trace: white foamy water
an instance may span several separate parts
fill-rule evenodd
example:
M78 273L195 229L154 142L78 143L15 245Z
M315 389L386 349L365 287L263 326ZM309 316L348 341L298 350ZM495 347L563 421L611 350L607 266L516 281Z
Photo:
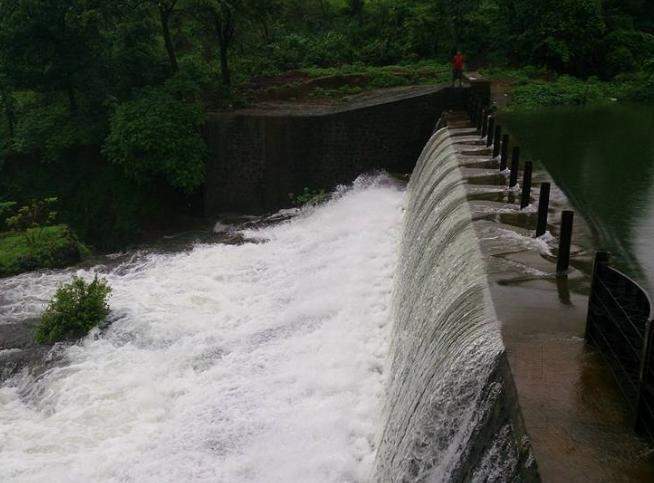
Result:
M0 481L172 481L277 482L360 481L370 479L384 391L385 365L391 325L390 296L397 257L404 194L383 177L359 182L337 199L276 226L245 233L266 243L237 245L201 245L189 252L172 255L150 255L141 263L116 268L106 275L114 290L111 303L116 319L106 332L65 350L65 363L35 380L24 376L0 387ZM0 282L4 300L1 310L12 317L36 314L68 273L60 272L44 275L25 275Z

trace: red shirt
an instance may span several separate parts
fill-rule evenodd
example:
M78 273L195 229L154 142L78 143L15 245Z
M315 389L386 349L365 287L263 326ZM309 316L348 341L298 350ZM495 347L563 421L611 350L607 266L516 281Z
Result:
M464 56L461 54L456 54L453 60L453 68L456 70L463 70L464 64Z

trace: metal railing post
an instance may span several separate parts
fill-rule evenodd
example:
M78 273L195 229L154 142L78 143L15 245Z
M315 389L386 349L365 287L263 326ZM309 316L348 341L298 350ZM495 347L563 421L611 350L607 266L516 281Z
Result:
M526 208L530 204L531 198L531 192L532 176L533 166L532 162L528 161L525 163L525 167L523 175L523 181L521 199L521 209Z
M561 230L559 244L559 250L557 264L557 276L566 276L570 263L570 254L574 217L574 212L567 210L562 212Z
M499 125L495 126L495 130L493 142L493 158L497 158L500 154L501 146L502 131L502 127Z
M501 150L500 157L500 165L499 169L503 172L507 169L508 158L509 136L505 134L502 138Z
M519 171L520 152L520 148L516 146L513 148L511 165L511 169L509 185L510 188L514 188L517 184L517 182Z
M493 141L493 137L495 129L495 118L492 114L489 118L488 125L487 133L486 147L490 147L492 145Z
M584 337L587 343L593 342L592 341L591 333L593 324L593 310L592 308L595 301L597 286L599 282L599 268L600 264L608 264L610 260L610 256L608 252L600 251L596 253L594 260L591 278L591 286L588 307L587 317Z
M536 237L539 237L545 234L547 230L548 214L549 207L550 191L551 187L550 183L542 183L540 187L539 203L538 214L538 221L536 231Z

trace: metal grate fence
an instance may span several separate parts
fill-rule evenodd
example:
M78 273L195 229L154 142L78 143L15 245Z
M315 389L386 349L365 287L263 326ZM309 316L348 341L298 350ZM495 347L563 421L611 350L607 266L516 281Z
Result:
M599 349L611 368L622 391L633 412L636 430L654 441L654 372L652 350L652 306L647 292L630 278L616 269L609 266L609 255L603 252L596 254L594 266L586 330L586 340Z

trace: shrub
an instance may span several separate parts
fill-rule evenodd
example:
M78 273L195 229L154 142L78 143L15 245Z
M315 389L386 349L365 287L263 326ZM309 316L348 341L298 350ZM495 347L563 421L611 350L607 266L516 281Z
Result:
M312 190L307 187L305 187L302 193L295 195L290 193L290 198L295 206L306 206L304 205L314 206L319 204L327 200L329 196L324 190Z
M88 248L83 245L66 225L59 225L27 230L27 233L8 233L0 234L0 276L6 276L43 268L62 268L78 262L90 253ZM26 243L27 236L35 241L31 244ZM32 233L38 230L38 234Z
M581 105L601 103L606 101L608 97L604 91L605 86L595 79L591 78L584 82L571 76L561 76L555 82L535 81L517 86L513 91L509 109L516 110L529 110L541 107L560 106Z
M180 100L164 89L144 89L135 100L125 102L119 105L111 118L110 125L110 132L103 149L110 161L122 166L128 176L144 184L152 181L152 177L162 177L169 184L186 192L191 192L201 184L204 178L204 162L207 152L207 147L199 132L204 116L199 104Z
M59 288L46 309L36 330L35 338L38 343L53 343L64 340L73 340L85 336L93 328L105 321L110 311L107 300L111 290L106 281L97 277L88 285L81 277L73 277L71 282Z
M15 207L17 203L12 201L7 201L1 202L0 200L0 232L5 230L7 228L6 224L8 219Z
M41 200L31 200L29 204L22 206L14 216L7 218L6 223L9 228L22 233L28 246L33 247L43 235L43 229L54 224L58 213L52 209L58 201L56 197L52 197Z
M631 92L628 93L627 97L633 100L650 102L654 102L654 74L652 75L646 76L641 80L637 81Z
M635 70L637 63L631 51L627 47L619 46L609 51L605 61L607 73L611 78L621 73L630 72Z
M48 97L20 95L17 104L17 121L15 133L11 141L9 148L21 154L30 154L35 153L41 156L44 161L51 162L63 162L77 146L93 144L97 139L93 123L79 123L71 114L68 106L60 99L55 96Z

